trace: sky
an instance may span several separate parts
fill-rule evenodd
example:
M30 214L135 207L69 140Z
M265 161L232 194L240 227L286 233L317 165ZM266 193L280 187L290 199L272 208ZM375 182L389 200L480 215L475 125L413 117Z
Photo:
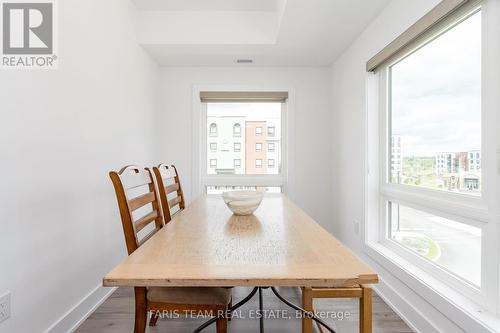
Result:
M438 152L455 152L481 149L481 14L477 13L392 67L392 135L402 135L402 156L433 156Z

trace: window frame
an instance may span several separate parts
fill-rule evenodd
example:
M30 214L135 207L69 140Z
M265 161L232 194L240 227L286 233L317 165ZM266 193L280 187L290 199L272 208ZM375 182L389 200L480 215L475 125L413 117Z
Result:
M369 73L367 79L368 106L367 111L367 173L366 184L367 192L367 209L363 231L365 241L364 251L379 262L387 260L403 270L408 269L400 264L400 259L419 268L438 283L445 283L461 294L484 306L497 312L499 307L498 262L499 253L496 247L497 237L497 223L492 222L493 216L499 216L494 204L497 197L495 182L498 178L495 169L497 154L495 145L491 144L495 137L495 106L499 105L487 88L489 82L485 69L488 63L485 50L486 30L488 26L487 1L472 1L438 24L379 67L375 73ZM390 81L389 68L393 65L479 11L482 18L482 82L481 139L482 190L481 197L395 183L390 183L391 161L391 137L389 100L390 96ZM388 238L389 227L386 205L390 201L416 209L455 220L481 229L482 234L481 245L481 286L476 286ZM422 281L423 276L416 276L417 281ZM388 259L387 253L391 253Z
M237 123L236 122L233 126L233 137L238 138L240 138L242 133L242 131L241 124ZM239 130L239 132L236 131L236 128L240 129Z
M212 137L218 137L218 128L217 124L213 123L210 124L209 136ZM215 131L213 132L212 133L212 128L215 128ZM212 126L213 125L215 126Z
M233 147L233 152L241 152L241 143L239 142L234 142ZM236 149L236 145L240 146L238 147L240 148Z
M271 86L267 87L259 86L219 86L193 86L193 106L192 139L194 144L192 154L193 161L191 191L188 195L188 199L205 193L207 186L247 186L270 187L277 187L281 188L282 193L288 193L289 190L294 187L294 182L289 179L288 175L291 169L289 161L294 158L295 150L293 149L295 140L292 132L295 119L295 88L288 86ZM280 173L275 175L207 175L206 168L207 162L207 153L206 149L207 135L207 103L200 101L200 91L228 91L232 92L249 91L269 92L284 91L288 92L288 96L287 100L281 103L281 132Z

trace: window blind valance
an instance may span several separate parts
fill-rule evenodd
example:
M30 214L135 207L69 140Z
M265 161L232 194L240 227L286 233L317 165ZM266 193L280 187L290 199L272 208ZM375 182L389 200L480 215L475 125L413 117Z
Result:
M277 102L284 103L288 98L288 92L259 92L255 91L247 92L225 91L227 92L219 91L203 91L199 93L201 102L233 103L242 102Z
M376 71L378 67L402 53L417 42L422 41L437 31L449 19L458 18L461 13L474 6L477 6L482 2L478 0L443 0L438 4L434 8L415 23L368 61L365 68L369 72Z

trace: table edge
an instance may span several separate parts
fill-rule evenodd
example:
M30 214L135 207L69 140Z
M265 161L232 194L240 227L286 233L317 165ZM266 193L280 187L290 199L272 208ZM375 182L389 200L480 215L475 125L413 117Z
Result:
M362 284L375 284L379 282L378 274L366 274L361 275L356 278L346 279L324 279L320 278L310 279L299 279L287 278L281 279L269 278L247 279L243 278L205 279L149 279L109 278L105 277L103 280L103 287L151 287L155 286L160 287L193 287L197 286L206 287L248 286L306 287L347 287Z

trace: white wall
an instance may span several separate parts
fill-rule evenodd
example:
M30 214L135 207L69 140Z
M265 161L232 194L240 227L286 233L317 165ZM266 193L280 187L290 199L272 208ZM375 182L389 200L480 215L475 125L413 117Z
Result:
M158 105L157 85L158 67L136 43L133 27L133 8L129 1L117 0L66 0L58 1L59 45L59 70L22 71L8 70L0 72L0 134L1 182L0 201L2 216L0 220L0 294L8 290L12 291L12 318L0 324L0 333L33 333L45 331L99 285L103 276L126 254L121 226L108 171L128 163L149 163L153 161L154 123ZM80 315L67 319L54 328L53 332L66 332ZM104 295L101 290L92 295Z
M355 233L354 221L363 224L366 212L364 203L365 193L364 179L365 175L366 130L366 83L367 75L365 69L366 62L381 49L437 4L440 0L394 0L381 13L334 63L331 69L332 86L331 95L333 142L333 159L332 163L334 172L333 185L333 205L335 225L333 227L335 235L364 259L379 273L382 283L378 286L379 290L396 311L420 332L464 332L455 322L457 318L449 318L442 314L420 294L412 290L393 273L386 270L363 253L361 233Z
M383 11L333 64L331 71L332 82L331 91L331 102L333 115L334 151L334 188L343 190L334 192L334 197L336 220L343 222L337 224L335 230L337 236L354 249L359 249L361 239L353 231L353 221L363 222L364 216L364 177L365 137L366 95L365 91L366 83L366 62L374 55L436 5L440 0L422 0L418 1L404 0L394 0Z
M294 110L294 128L290 129L295 142L290 148L291 159L289 165L290 197L315 219L326 226L331 225L331 187L331 161L330 154L332 141L330 131L329 88L330 84L328 70L324 68L218 68L202 67L198 68L179 67L162 69L161 97L163 102L159 124L162 128L161 133L161 141L165 148L160 155L165 161L175 163L179 168L187 198L191 199L192 134L193 98L193 86L255 87L292 87L295 93Z

